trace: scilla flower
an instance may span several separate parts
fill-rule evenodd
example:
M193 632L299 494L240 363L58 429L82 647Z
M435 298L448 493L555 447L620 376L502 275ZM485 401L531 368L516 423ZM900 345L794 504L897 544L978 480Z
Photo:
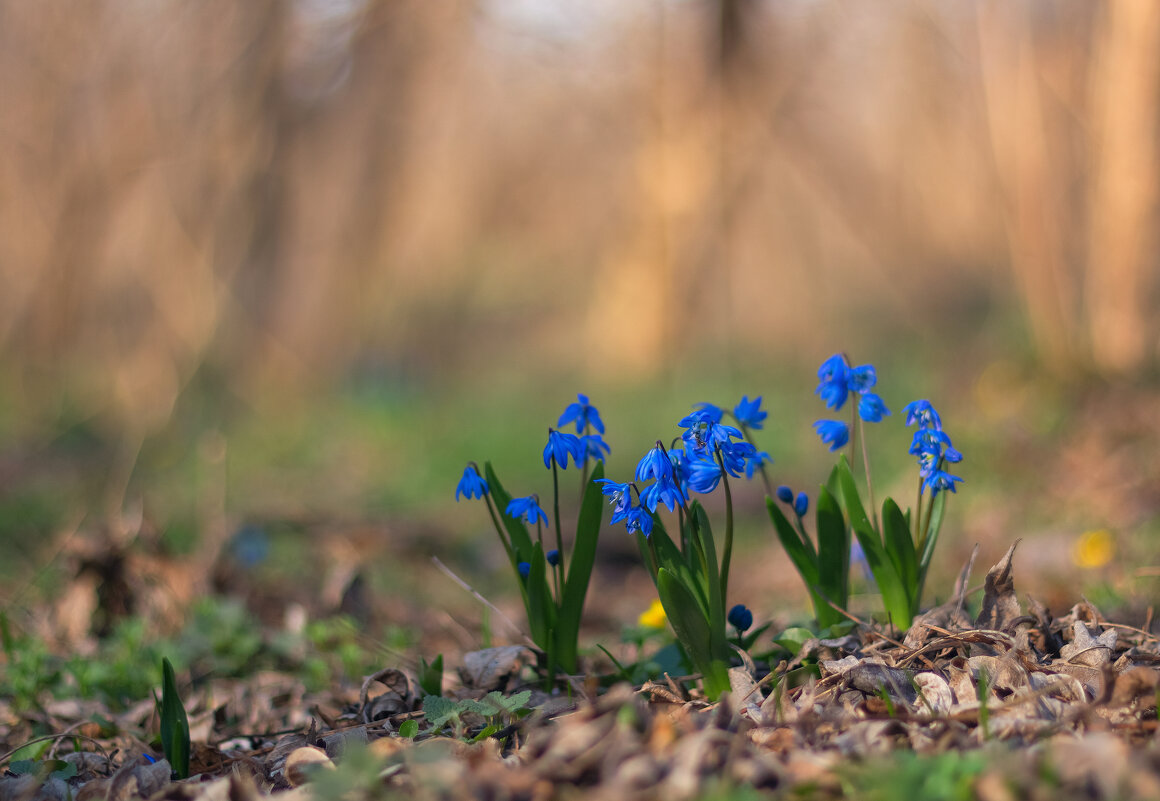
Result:
M829 445L832 452L841 449L849 440L849 428L845 422L832 420L819 420L813 424L822 442Z
M631 506L630 497L630 485L626 483L618 483L611 479L598 479L598 483L603 483L602 494L610 498L609 502L613 509L613 514L609 525L614 525L626 519Z
M575 423L577 435L589 427L601 434L605 433L605 427L596 408L589 403L589 398L583 394L578 394L578 401L569 405L559 419L557 427L562 428L569 423Z
M539 505L537 495L532 495L526 497L513 499L505 509L505 513L510 517L517 519L523 519L529 524L534 524L538 519L547 527L548 521L546 514Z
M471 462L465 469L463 475L456 488L455 498L458 503L461 495L469 499L474 497L483 498L489 491L487 482L481 477L475 464Z
M789 486L783 485L777 488L776 493L779 500L787 504L792 504L794 501L794 494L792 490Z
M548 442L543 451L543 459L545 467L551 467L552 460L562 469L566 469L568 464L568 455L572 456L574 462L578 464L583 460L586 450L586 446L577 435L550 429L549 430Z
M869 391L877 384L876 370L873 365L867 364L851 368L844 355L836 354L824 362L818 370L819 383L816 392L830 409L840 410L852 392L856 397L859 417L866 422L880 422L882 417L891 414L880 397Z
M741 425L752 429L759 430L763 428L763 423L768 413L759 409L763 398L759 396L750 402L749 397L744 395L733 411L734 416Z

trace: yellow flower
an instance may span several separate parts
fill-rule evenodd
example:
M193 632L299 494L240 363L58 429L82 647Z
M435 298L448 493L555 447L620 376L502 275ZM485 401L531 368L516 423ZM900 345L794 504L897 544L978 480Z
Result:
M659 629L664 627L667 620L665 612L659 599L654 599L648 609L638 617L638 625L645 627Z
M1103 567L1111 561L1115 553L1115 544L1113 536L1107 529L1098 529L1084 532L1072 547L1072 560L1078 567L1089 569Z

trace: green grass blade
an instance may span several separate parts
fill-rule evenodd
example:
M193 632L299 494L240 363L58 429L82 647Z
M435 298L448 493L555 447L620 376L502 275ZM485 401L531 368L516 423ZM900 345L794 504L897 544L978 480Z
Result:
M188 718L177 688L174 670L168 658L162 657L162 695L160 719L160 731L163 751L175 775L180 779L188 778L189 772L191 747Z
M604 477L603 462L597 462L583 495L569 567L562 595L557 632L558 658L567 671L573 672L577 659L577 642L583 608L597 551L597 542L602 521L604 504L600 485L594 482Z
M693 593L703 611L705 618L709 617L707 589L699 568L694 569L688 559L694 555L685 556L668 534L659 516L653 513L654 525L650 538L653 543L659 568L665 568ZM648 559L648 544L642 536L640 540L643 558Z

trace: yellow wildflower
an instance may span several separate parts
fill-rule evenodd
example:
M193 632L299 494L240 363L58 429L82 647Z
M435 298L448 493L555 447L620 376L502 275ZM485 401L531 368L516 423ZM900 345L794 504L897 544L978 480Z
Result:
M1111 561L1115 553L1115 544L1113 534L1108 529L1098 529L1084 532L1072 547L1072 560L1079 568L1092 569L1103 567Z
M645 627L658 629L663 628L666 624L667 618L663 607L659 599L654 599L648 609L639 616L638 625Z

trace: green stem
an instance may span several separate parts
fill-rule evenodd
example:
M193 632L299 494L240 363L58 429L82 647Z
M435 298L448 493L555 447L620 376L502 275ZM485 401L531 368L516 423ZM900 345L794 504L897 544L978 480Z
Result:
M916 553L921 554L922 548L926 538L926 533L922 525L923 497L923 480L921 475L918 480L917 498L916 501L914 527L914 540L916 544Z
M858 432L860 439L868 492L869 502L875 531L882 531L879 527L877 509L874 494L868 457L868 451L865 436L865 426L858 426ZM855 423L858 421L857 414L855 414Z
M494 508L490 494L486 494L484 497L486 505L494 526L508 555L514 568L517 562L516 555L505 534L496 512Z
M555 534L557 543L558 559L555 571L558 575L557 580L560 585L564 584L565 568L564 551L562 543L562 538L560 522L559 486L558 477L558 468L553 454L552 463L554 499Z
M734 521L730 486L727 472L724 466L722 455L719 446L716 451L717 462L722 474L722 480L726 503L726 521L725 538L721 565L720 580L722 602L728 608L727 598L728 580L733 542Z

